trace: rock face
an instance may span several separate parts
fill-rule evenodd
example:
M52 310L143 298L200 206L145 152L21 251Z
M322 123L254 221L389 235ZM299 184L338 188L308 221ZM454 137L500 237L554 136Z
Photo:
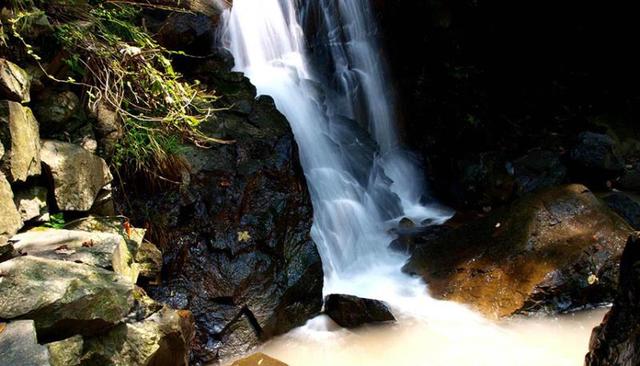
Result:
M624 161L617 150L615 142L612 138L604 134L588 132L583 132L578 137L578 142L570 152L569 157L572 164L579 169L595 171L610 176L614 176L621 173L624 169Z
M34 319L39 339L60 339L76 334L93 335L121 321L129 312L133 304L133 285L123 277L109 271L81 264L38 258L30 256L22 256L0 264L2 279L0 283L0 319L30 318Z
M194 332L192 314L187 311L176 311L168 308L164 308L148 318L139 322L119 325L112 329L106 334L99 337L86 339L84 347L83 365L121 365L144 366L148 365L169 366L185 366L189 364L188 351Z
M49 354L46 347L38 344L33 320L19 320L8 323L9 324L0 322L0 362L4 365L37 366L49 366Z
M40 161L40 149L39 126L30 109L16 102L6 101L0 101L0 142L4 145L7 150L0 164L2 170L12 182L21 181L25 181L30 176L40 174L41 170Z
M589 352L586 357L585 366L634 366L640 364L640 238L637 234L630 238L623 253L620 271L619 292L612 308L606 316L602 324L594 329L591 338Z
M63 91L59 92L46 92L35 105L34 110L41 124L44 132L49 133L64 131L66 127L66 123L75 115L79 108L80 104L79 97L74 93L70 91Z
M29 76L26 71L25 71L18 66L4 59L0 59L0 96L16 102L27 103L30 101L30 84L31 84Z
M194 361L204 363L246 352L262 341L300 325L321 311L322 303L323 272L319 254L310 236L312 209L304 178L299 165L295 141L286 120L275 108L272 99L264 97L255 99L255 90L242 75L229 72L230 65L217 57L208 60L202 67L180 70L208 85L216 85L225 104L231 106L242 100L246 108L216 113L216 121L201 124L202 131L212 136L235 140L235 144L215 145L210 149L187 149L184 155L192 169L184 174L188 178L178 194L154 193L146 187L129 189L138 193L128 216L141 221L132 223L138 226L148 225L150 238L164 250L163 282L148 289L151 296L176 308L192 310L197 324L196 335L192 350ZM156 223L162 223L164 230L157 230Z
M10 184L5 178L4 174L0 173L0 207L3 207L0 211L0 246L4 245L11 236L17 232L22 226L22 222L21 217L14 203L13 199L14 199Z
M489 316L506 316L514 313L544 310L563 311L589 304L612 301L617 284L619 259L631 229L626 222L613 213L586 188L579 184L550 189L524 197L507 208L495 211L489 216L454 229L446 230L428 241L415 244L413 255L405 268L407 272L421 275L427 282L430 290L435 297L469 304Z
M325 313L339 325L345 328L354 328L369 323L395 321L395 318L390 311L388 307L384 302L372 299L360 298L355 296L338 294L330 294L325 299Z
M111 182L112 177L108 167L104 160L76 145L59 141L45 140L42 144L41 158L46 169L46 173L53 185L55 201L60 210L69 211L88 211L93 205L101 189Z

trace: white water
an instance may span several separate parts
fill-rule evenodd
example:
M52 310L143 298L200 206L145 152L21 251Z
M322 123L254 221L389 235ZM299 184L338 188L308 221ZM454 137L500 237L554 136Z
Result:
M540 360L533 348L517 337L459 305L430 299L423 281L405 275L400 270L407 258L386 248L393 238L387 232L401 217L408 216L418 222L425 220L436 223L444 222L449 216L447 212L425 202L424 183L417 163L399 144L390 89L378 52L368 0L315 0L317 30L323 33L327 51L323 59L313 59L307 52L305 36L300 24L302 0L234 0L232 10L226 13L226 40L236 62L235 70L245 72L260 94L272 96L277 107L288 119L297 141L314 208L313 238L319 249L325 273L325 293L345 293L384 300L389 303L400 320L398 325L385 330L395 334L384 342L398 342L394 349L405 350L407 346L431 350L422 358L436 365L486 364L461 359L461 352L481 353L496 364L527 364L531 363L501 363L498 346L520 351L520 356L532 360ZM312 364L307 357L325 349L323 345L338 346L346 342L352 347L362 347L378 330L357 333L333 330L321 316L272 344L272 351L295 366ZM334 356L328 364L377 364L361 353L345 354L333 351ZM544 358L555 362L535 364L579 365L574 353L571 362L559 352L546 352ZM417 364L407 358L397 365ZM283 347L300 350L287 355Z

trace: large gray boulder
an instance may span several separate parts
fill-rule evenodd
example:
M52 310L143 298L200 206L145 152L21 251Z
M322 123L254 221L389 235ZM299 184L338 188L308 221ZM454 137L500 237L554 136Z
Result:
M101 189L109 184L112 180L112 176L106 163L103 159L74 144L51 140L45 140L42 144L41 158L47 173L53 183L55 201L59 209L66 211L88 211L93 205Z
M38 344L33 320L21 320L8 323L0 323L0 365L13 366L45 366L49 365L49 354L46 347Z
M31 83L29 75L21 68L8 60L0 59L0 97L5 98L17 102L28 103L30 100L30 85Z
M11 236L16 233L18 229L20 229L22 225L22 221L13 200L14 198L11 187L4 174L0 173L0 207L2 208L0 211L0 246L4 245Z
M29 256L22 256L0 263L0 319L30 318L35 321L39 339L62 339L76 334L87 335L95 335L119 323L129 312L133 305L133 284L125 278L113 272L91 266L64 261L46 259Z
M30 176L39 175L41 171L40 154L39 126L30 109L16 102L8 101L0 101L0 141L6 149L5 154L0 162L0 168L7 176L11 182L24 181Z
M83 365L118 365L141 366L153 365L162 366L184 366L189 364L189 346L194 335L193 316L189 311L177 311L165 307L151 316L139 322L118 325L102 336L85 339Z
M68 261L85 264L111 270L125 277L135 284L139 271L138 265L134 260L134 255L131 251L127 242L120 234L41 228L35 228L16 235L10 238L14 248L24 255L29 255L43 258Z

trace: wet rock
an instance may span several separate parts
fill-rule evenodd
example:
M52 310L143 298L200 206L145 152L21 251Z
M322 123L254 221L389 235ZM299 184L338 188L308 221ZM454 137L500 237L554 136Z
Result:
M282 362L267 355L263 353L259 352L238 360L231 364L231 366L287 366L287 364Z
M623 218L636 230L640 230L640 197L622 192L612 192L603 197L603 199L612 210L617 213Z
M204 14L186 13L173 13L164 21L157 34L157 38L160 44L169 49L183 51L192 55L206 56L212 53L215 42L215 37L217 33L217 20Z
M18 103L9 101L0 101L0 141L6 149L4 156L0 162L0 168L11 182L24 181L30 176L40 174L41 170L40 161L40 150L39 127L30 109Z
M405 229L403 230L411 229L415 228L416 225L415 224L411 219L405 217L401 219L398 225L400 229Z
M87 211L92 207L101 189L111 182L112 176L105 161L80 147L69 143L51 140L45 140L42 144L41 158L46 170L46 174L53 184L55 201L59 209L67 211Z
M45 366L49 365L49 355L46 347L38 344L36 333L33 320L20 320L12 322L4 323L0 322L0 361L2 365L29 366Z
M80 103L79 97L70 90L58 92L54 91L46 91L39 99L34 107L34 111L38 118L44 132L48 134L65 131L69 129L67 124L74 115L79 111Z
M625 167L624 162L618 151L615 141L607 135L590 132L584 132L579 134L577 143L571 150L569 154L570 163L582 173L587 175L595 179L600 179L613 176L622 173ZM605 175L599 177L597 175Z
M10 237L16 233L22 226L22 222L20 214L15 206L13 193L11 187L4 174L0 173L0 206L3 210L0 210L0 245L4 245Z
M49 216L47 202L47 189L39 186L32 186L25 189L16 190L14 197L14 201L23 222L30 221L45 222L49 220Z
M39 339L51 340L62 339L76 334L91 335L99 333L120 322L129 312L133 304L133 285L123 277L113 272L82 264L39 258L31 256L22 256L0 264L0 272L2 276L0 283L0 319L30 318L34 320Z
M346 328L354 328L369 323L395 321L395 318L385 303L381 301L377 300L356 297L356 296L337 294L332 294L325 297L325 313L340 326Z
M115 327L105 334L95 337L85 339L84 353L82 365L120 365L143 366L149 365L168 366L185 366L189 364L189 348L193 335L193 317L189 311L177 311L168 308L164 308L143 321L127 324L121 324Z
M11 238L14 248L23 254L43 258L75 262L112 270L135 283L139 273L139 265L134 262L133 256L125 240L121 235L115 234L96 232L76 231L44 228L35 228L26 232L15 235Z
M145 240L137 249L134 259L138 266L140 272L140 276L143 277L154 280L160 275L163 263L162 252L153 244Z
M217 144L208 149L188 149L184 155L190 166L189 178L179 193L153 192L144 187L132 202L133 210L126 210L135 225L149 227L149 239L161 248L164 256L163 281L147 288L151 296L174 307L191 310L196 320L197 328L192 352L194 362L214 362L221 357L237 355L272 337L304 324L307 320L320 312L322 305L323 274L319 254L310 236L313 213L304 176L299 165L297 148L287 121L276 109L271 98L255 98L255 88L240 74L229 73L230 66L219 59L212 59L201 68L187 70L187 76L195 78L208 85L215 85L222 98L220 102L230 106L238 99L251 102L251 111L248 115L226 110L216 114L216 120L200 124L201 130L209 136L234 140L234 144Z
M404 271L423 276L433 296L469 304L490 316L506 316L517 312L548 311L564 311L590 304L596 304L612 300L617 286L618 264L626 239L631 231L627 223L611 211L586 188L580 185L570 185L541 191L521 198L508 207L494 211L487 216L450 230L435 240L418 244Z
M613 306L601 324L593 330L590 342L589 352L586 357L585 366L634 366L640 364L640 239L637 234L630 237L623 254L620 269L619 291Z
M82 336L75 336L70 338L59 341L46 344L46 346L49 352L49 362L51 366L77 366L81 365L81 360L83 348L83 340Z
M516 193L520 196L541 189L559 185L565 180L567 173L567 169L561 161L559 154L553 152L548 150L536 149L529 152L524 156L514 161L512 165L513 171L513 175L516 181Z
M31 83L29 75L20 67L4 59L0 59L0 96L9 100L21 103L28 103L30 100L30 85Z

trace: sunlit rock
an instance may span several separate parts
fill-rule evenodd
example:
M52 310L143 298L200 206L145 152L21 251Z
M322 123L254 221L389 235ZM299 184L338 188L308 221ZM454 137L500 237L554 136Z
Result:
M0 207L3 207L0 211L0 245L4 245L11 236L17 232L22 226L22 222L21 217L13 201L14 197L11 187L4 174L0 173Z
M0 141L6 150L0 162L0 168L11 182L24 182L29 177L35 175L39 175L41 171L40 158L40 147L39 126L30 109L16 102L6 101L0 101Z
M611 211L585 187L580 185L570 185L539 192L522 198L506 208L494 211L488 216L442 232L437 236L416 244L412 256L404 271L421 275L425 280L432 295L438 298L466 303L490 316L504 316L519 312L528 312L541 310L564 311L588 305L612 301L617 284L619 259L631 229L627 223Z
M30 85L31 83L29 75L23 69L11 62L5 59L0 59L0 96L16 102L27 103L30 101Z
M112 181L112 177L106 162L98 156L92 154L79 146L61 141L45 140L42 144L41 158L46 170L46 175L52 180L55 200L59 209L67 211L87 211L92 207L101 189Z
M101 332L117 323L128 314L133 304L133 284L123 277L113 272L92 266L64 261L45 259L32 256L21 256L0 264L0 319L30 318L35 321L39 339L59 339L77 334L92 335Z
M83 337L78 335L59 341L46 344L46 346L49 352L49 362L51 366L78 366L81 364L81 360L83 348Z
M49 220L49 216L47 202L47 189L39 186L32 186L25 189L19 189L14 192L14 202L20 214L21 218L24 222L33 220L34 221L45 222Z
M46 347L38 344L36 332L33 320L19 320L6 323L0 322L0 364L10 366L49 366L49 355Z

